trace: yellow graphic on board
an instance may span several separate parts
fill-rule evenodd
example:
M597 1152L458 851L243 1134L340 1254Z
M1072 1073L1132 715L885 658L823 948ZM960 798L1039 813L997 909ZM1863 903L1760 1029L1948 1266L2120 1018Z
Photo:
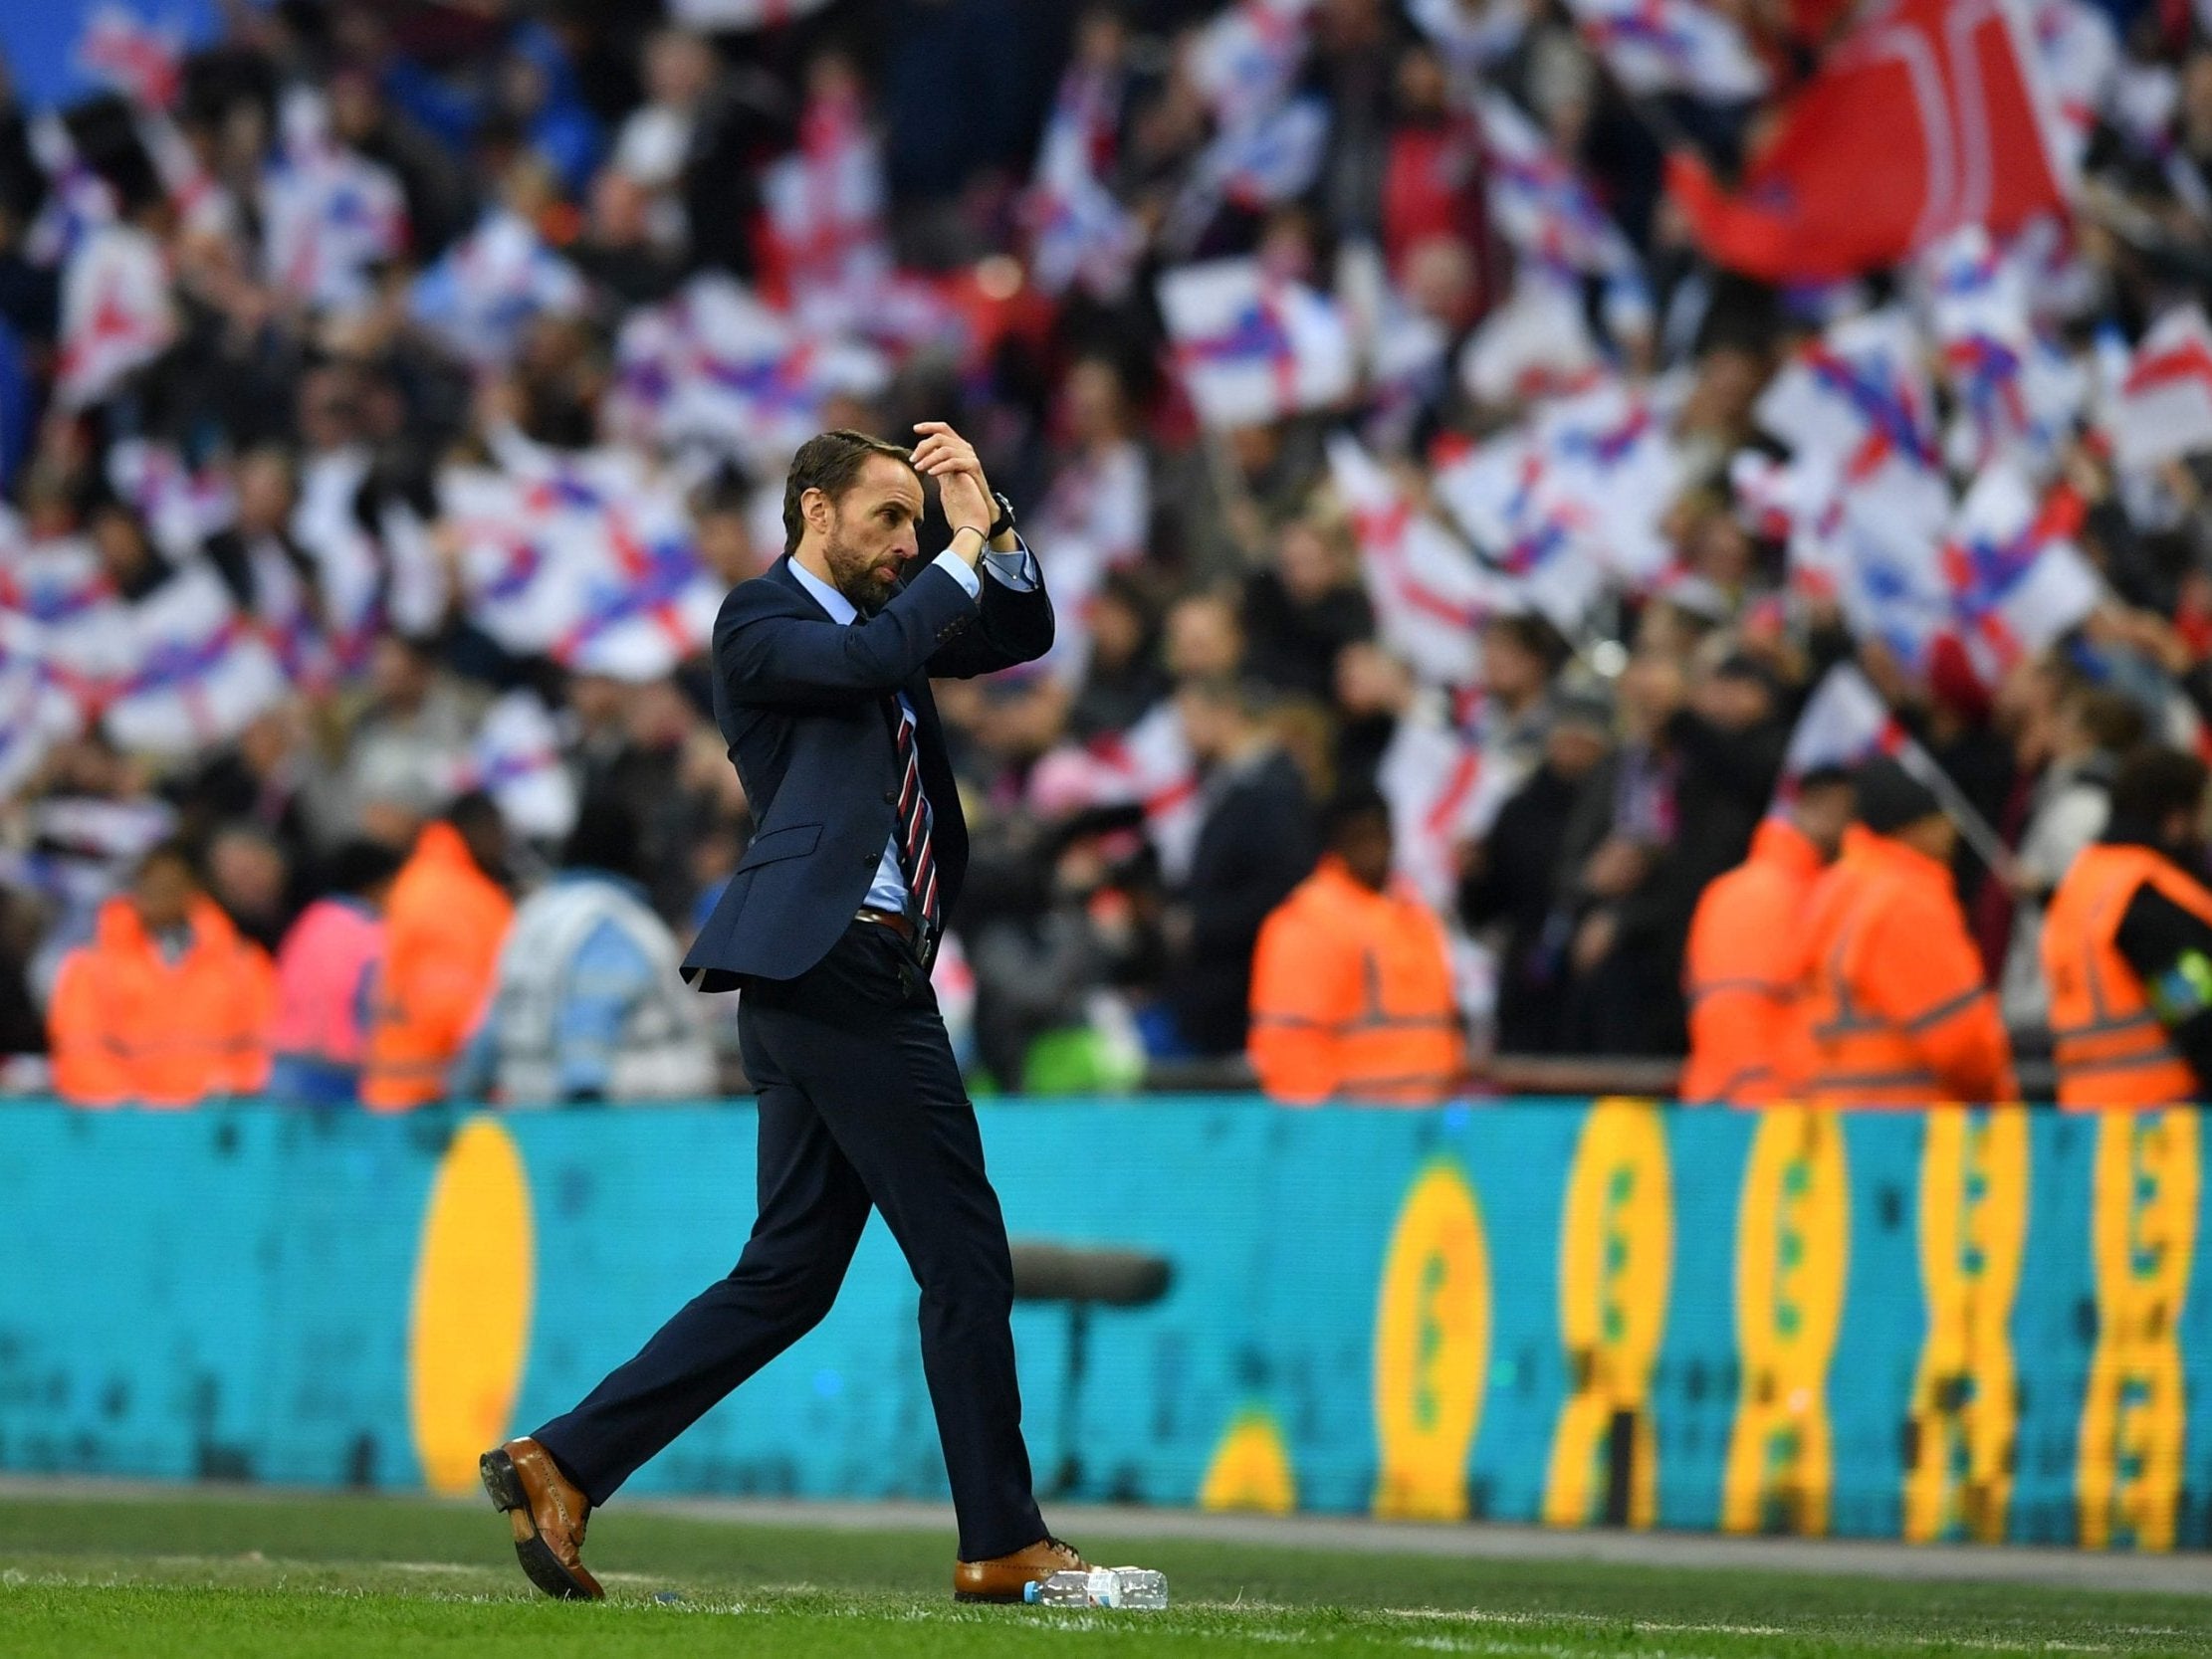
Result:
M413 1285L408 1359L410 1421L415 1449L429 1487L436 1492L461 1492L475 1486L479 1455L506 1438L528 1351L534 1285L534 1244L529 1184L522 1158L507 1131L491 1119L477 1118L460 1129L441 1160L422 1225Z
M2004 1541L2015 1463L2018 1403L2009 1326L2019 1282L2028 1216L2030 1132L2022 1110L1944 1107L1926 1114L1919 1200L1919 1251L1928 1322L1910 1406L1902 1525L1906 1540L1968 1539L1994 1543Z
M1382 1456L1373 1509L1379 1517L1461 1520L1467 1513L1466 1466L1480 1415L1490 1336L1490 1276L1486 1244L1473 1192L1463 1174L1448 1160L1438 1159L1417 1176L1399 1215L1385 1261L1376 1328L1375 1411Z
M1296 1485L1290 1457L1278 1425L1266 1410L1255 1407L1239 1413L1215 1451L1200 1490L1199 1505L1205 1510L1256 1512L1277 1515L1290 1513L1296 1509Z
M1562 1409L1552 1443L1542 1515L1550 1526L1578 1526L1603 1521L1612 1484L1617 1421L1627 1420L1631 1440L1627 1519L1632 1526L1651 1527L1657 1516L1657 1448L1650 1402L1651 1375L1663 1334L1672 1263L1673 1222L1670 1174L1660 1114L1651 1102L1611 1100L1595 1104L1585 1121L1566 1190L1560 1245L1560 1320L1573 1390Z
M2092 1220L2099 1326L2081 1424L2077 1484L2080 1544L2091 1549L2122 1546L2161 1552L2172 1548L2181 1481L2185 1425L2182 1360L2176 1334L2192 1267L2200 1180L2199 1116L2190 1109L2137 1112L2111 1109L2099 1115Z
M1848 1274L1848 1178L1841 1119L1832 1112L1777 1106L1761 1113L1744 1178L1737 1227L1736 1318L1742 1384L1723 1476L1721 1520L1724 1531L1826 1534L1834 1485L1832 1433L1827 1404L1828 1372L1840 1323Z

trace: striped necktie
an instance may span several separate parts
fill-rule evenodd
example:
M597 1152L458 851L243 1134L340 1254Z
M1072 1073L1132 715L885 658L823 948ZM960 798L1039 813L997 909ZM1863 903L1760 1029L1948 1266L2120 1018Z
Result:
M926 962L938 936L940 883L931 836L931 808L920 779L916 721L903 700L896 700L897 720L896 749L900 781L895 823L900 867L908 888L908 918L916 924L920 952Z

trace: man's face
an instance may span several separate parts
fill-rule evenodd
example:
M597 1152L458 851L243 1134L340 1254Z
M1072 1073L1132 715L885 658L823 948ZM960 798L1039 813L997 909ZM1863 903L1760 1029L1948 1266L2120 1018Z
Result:
M149 933L161 933L185 925L198 891L196 883L188 870L174 860L160 859L149 863L137 876L133 885L133 903L142 924Z
M873 614L893 595L901 568L918 553L917 528L925 505L921 485L913 470L884 455L870 456L858 479L839 501L828 504L831 516L822 554L833 585L864 614Z

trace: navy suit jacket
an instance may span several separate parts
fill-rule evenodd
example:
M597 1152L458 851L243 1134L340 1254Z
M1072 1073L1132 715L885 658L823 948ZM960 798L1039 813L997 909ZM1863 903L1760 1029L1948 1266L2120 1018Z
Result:
M932 835L943 897L940 914L950 915L961 891L968 855L967 831L929 680L993 673L1042 656L1054 639L1053 613L1041 579L1032 591L1019 591L984 573L978 601L948 572L924 561L877 614L845 626L834 622L791 573L787 554L763 575L736 586L723 603L713 633L715 714L748 798L757 831L683 965L684 977L706 992L733 989L746 977L788 980L816 965L855 917L891 835L896 801L895 693L904 690L916 714L919 770L932 810Z

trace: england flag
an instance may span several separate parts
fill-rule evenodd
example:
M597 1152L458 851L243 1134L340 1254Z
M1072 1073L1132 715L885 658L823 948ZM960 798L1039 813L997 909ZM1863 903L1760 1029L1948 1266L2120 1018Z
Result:
M533 691L521 688L501 696L484 713L469 748L444 781L449 794L481 789L493 796L508 824L525 836L544 841L558 841L573 827L578 808L575 781L561 758L558 726L543 700Z
M1648 97L1675 92L1715 103L1738 104L1764 97L1769 79L1764 66L1751 52L1735 22L1697 0L1569 0L1569 9L1581 30L1628 92Z
M2141 472L2171 460L2212 451L2212 330L2200 306L2193 304L2171 311L2146 332L2126 363L2123 375L2107 395L2103 420L2117 464L2126 471Z
M1355 350L1347 320L1333 300L1307 287L1267 277L1254 259L1208 262L1171 271L1160 279L1159 295L1181 379L1203 421L1217 428L1263 424L1300 411L1331 406L1348 397L1355 385Z
M133 226L114 222L97 231L70 258L63 273L61 307L61 350L56 383L56 396L64 408L78 411L103 402L132 373L165 350L177 331L168 270L161 246L149 235Z
M1502 804L1524 780L1523 773L1483 739L1478 701L1430 696L1397 723L1377 769L1377 787L1391 806L1396 869L1434 910L1451 914L1457 885L1459 849L1486 836ZM1463 700L1468 706L1465 719L1455 719Z
M18 611L0 610L0 796L14 796L56 744L75 737L82 726L82 711L57 680L45 653L43 629Z
M2101 602L2103 586L2071 537L2079 517L2071 495L2042 499L2018 470L1994 465L1977 478L1961 504L1953 529L1940 551L1940 568L1951 599L1953 630L1985 684L1993 686L2016 661L2050 646L2084 621Z
M1041 142L1034 176L1021 206L1029 241L1032 277L1047 294L1057 296L1076 286L1098 299L1113 303L1126 295L1143 247L1143 230L1098 176L1099 156L1110 151L1112 135L1105 90L1097 73L1078 67L1064 77Z
M1335 493L1349 518L1360 552L1362 574L1384 642L1426 682L1442 685L1472 683L1479 674L1478 628L1484 619L1498 611L1518 608L1512 584L1479 564L1458 540L1417 503L1409 491L1348 434L1329 439L1328 456Z
M416 279L408 299L411 315L466 360L483 366L511 359L527 326L540 314L574 314L583 311L587 293L576 271L545 244L528 222L505 208L495 210Z
M1783 771L1784 787L1813 770L1831 768L1851 769L1882 755L1897 758L1919 749L1860 668L1847 662L1830 669L1803 710L1787 747Z
M1776 375L1753 408L1757 424L1799 453L1818 453L1837 461L1849 482L1863 480L1892 459L1930 471L1939 468L1933 393L1923 367L1924 345L1918 330L1901 308L1892 308L1837 323L1803 345Z
M327 113L311 95L299 94L288 102L284 116L285 139L264 168L260 183L264 272L270 282L294 300L314 309L348 309L366 304L373 296L371 272L403 254L408 236L404 199L396 178L385 168L338 144L329 133Z
M833 330L867 327L872 310L893 272L884 219L886 194L879 148L865 121L857 90L817 93L802 112L798 151L769 167L762 180L767 240L786 303L811 328Z
M1438 471L1434 482L1438 500L1513 597L1509 609L1539 612L1570 638L1579 633L1606 580L1603 516L1526 430L1495 437Z
M264 640L238 612L213 569L200 564L179 571L145 599L124 609L130 646L130 670L103 690L103 725L111 738L123 749L163 754L187 754L227 740L284 698L287 688L282 668Z
M1950 464L1968 474L2001 460L2044 474L2055 468L2088 393L2088 378L2061 344L2038 327L2031 307L2029 271L1976 225L1942 240L1921 257L1920 268L1932 332L1956 413L1943 445Z
M1187 68L1195 86L1211 106L1219 125L1225 129L1244 129L1276 106L1292 85L1307 52L1309 0L1238 0L1202 29L1192 42Z

